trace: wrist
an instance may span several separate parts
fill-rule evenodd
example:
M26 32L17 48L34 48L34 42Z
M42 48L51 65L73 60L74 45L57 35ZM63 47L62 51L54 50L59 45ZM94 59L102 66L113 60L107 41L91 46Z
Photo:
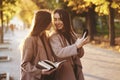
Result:
M76 48L79 49L78 45L75 43Z

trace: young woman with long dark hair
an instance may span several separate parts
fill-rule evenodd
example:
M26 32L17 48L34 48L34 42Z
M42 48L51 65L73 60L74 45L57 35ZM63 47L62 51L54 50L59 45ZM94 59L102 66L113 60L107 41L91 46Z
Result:
M70 22L71 22L70 20L69 13L63 9L56 9L55 11L54 9L53 16L53 23L55 27L53 28L55 28L55 32L50 38L50 43L53 51L56 57L56 60L59 61L63 60L67 60L61 67L60 69L56 71L56 80L84 80L84 78L82 70L82 65L80 59L84 54L84 50L82 46L86 44L87 42L87 38L84 38L84 36L81 38L77 38L77 37Z

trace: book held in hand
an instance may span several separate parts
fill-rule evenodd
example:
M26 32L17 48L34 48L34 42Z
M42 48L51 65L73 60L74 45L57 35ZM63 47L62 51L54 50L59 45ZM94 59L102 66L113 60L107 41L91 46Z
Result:
M57 68L63 63L66 61L67 60L65 60L58 62L54 62L47 60L43 60L45 61L39 61L38 64L42 69L48 69L49 70Z

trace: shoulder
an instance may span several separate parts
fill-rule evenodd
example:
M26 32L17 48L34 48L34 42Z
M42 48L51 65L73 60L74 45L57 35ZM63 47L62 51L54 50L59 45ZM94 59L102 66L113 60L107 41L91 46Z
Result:
M29 36L27 38L26 36L25 42L32 42L34 38L35 37Z
M53 38L58 37L59 34L56 32L52 33L49 37L50 39Z
M24 38L19 46L20 50L22 50L28 48L32 48L33 44L35 41L34 42L34 37L32 36L26 36L28 37Z
M58 44L58 42L60 38L59 39L59 35L56 31L56 33L52 34L49 38L50 43L54 43L57 42Z
M37 37L32 36L28 36L28 38L27 36L24 42L24 44L31 45L29 44L34 44L37 38Z

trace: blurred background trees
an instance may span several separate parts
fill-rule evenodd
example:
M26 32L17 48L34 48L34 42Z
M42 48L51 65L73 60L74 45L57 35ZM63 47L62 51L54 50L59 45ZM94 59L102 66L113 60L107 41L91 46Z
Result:
M90 35L90 40L91 42L94 38L94 34L96 34L96 15L98 19L100 16L108 17L107 25L108 27L109 37L110 45L113 46L115 45L115 27L114 25L115 15L119 14L120 10L120 1L118 0L64 0L68 2L68 7L73 7L70 9L77 12L75 13L82 14L85 12L86 14L85 13L86 21L86 26L88 27Z
M29 28L31 24L33 16L36 10L43 9L48 9L52 11L53 10L56 8L63 8L68 11L71 15L72 23L74 26L75 30L77 33L81 33L84 28L87 28L89 31L89 40L92 41L97 39L98 37L104 39L104 37L106 41L108 41L110 46L115 46L116 44L116 38L117 40L120 36L120 1L118 0L0 0L0 22L2 30L4 26L5 25L9 26L8 25L13 18L17 16L23 22L23 26ZM0 33L2 33L0 42L3 42L3 32ZM98 43L102 42L103 41L99 39Z
M18 9L16 8L18 7L16 7L19 2L19 0L0 0L0 25L1 23L0 32L0 42L3 43L4 30L3 32L4 27L8 27L8 22L9 24L10 19L12 19L12 17L16 14Z

